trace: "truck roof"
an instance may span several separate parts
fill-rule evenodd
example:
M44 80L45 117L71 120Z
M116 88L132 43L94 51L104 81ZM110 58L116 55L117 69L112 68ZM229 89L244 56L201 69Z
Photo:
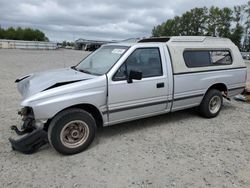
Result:
M145 38L137 41L129 42L110 43L107 45L116 45L131 46L135 45L139 43L165 43L169 46L174 45L191 45L193 44L198 45L196 44L203 45L207 45L212 44L213 46L214 47L223 45L222 46L228 45L227 46L233 45L233 44L230 39L226 38L215 37L207 36L173 36L171 37L159 37Z
M173 36L171 37L158 37L146 38L139 41L138 41L139 43L152 42L158 42L173 43L177 42L180 43L180 42L184 43L188 42L188 43L192 42L201 43L214 42L214 41L223 43L228 42L230 43L232 41L228 40L230 39L217 37L205 36Z

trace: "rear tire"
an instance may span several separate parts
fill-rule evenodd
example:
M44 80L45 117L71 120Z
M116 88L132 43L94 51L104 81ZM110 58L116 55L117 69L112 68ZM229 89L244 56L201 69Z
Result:
M204 97L199 107L199 111L201 115L202 116L206 118L212 118L216 117L219 113L221 109L223 102L222 94L219 90L213 89L212 89L208 91Z
M91 114L81 109L73 108L61 112L54 117L51 122L48 129L48 138L51 145L54 149L60 153L65 155L69 155L79 153L83 151L91 144L94 139L96 131L96 124L94 119Z

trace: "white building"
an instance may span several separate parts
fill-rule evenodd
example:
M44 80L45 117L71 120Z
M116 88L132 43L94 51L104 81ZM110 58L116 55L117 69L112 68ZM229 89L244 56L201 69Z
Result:
M14 40L10 40L0 39L0 49L29 49L46 50L54 50L58 48L57 45L58 44L54 42L50 42L34 41L30 41Z

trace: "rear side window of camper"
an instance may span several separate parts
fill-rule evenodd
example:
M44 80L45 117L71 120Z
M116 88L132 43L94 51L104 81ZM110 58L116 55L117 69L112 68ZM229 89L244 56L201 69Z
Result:
M231 53L227 50L192 50L189 51L184 51L184 55L183 53L185 63L187 67L191 68L196 67L214 66L219 65L228 65L232 64L232 58Z

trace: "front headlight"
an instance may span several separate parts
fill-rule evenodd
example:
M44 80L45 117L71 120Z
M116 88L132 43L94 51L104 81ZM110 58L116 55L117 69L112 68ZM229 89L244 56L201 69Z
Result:
M24 107L22 108L18 111L18 115L20 115L24 117L28 117L27 116L35 118L34 117L33 109L30 107Z

